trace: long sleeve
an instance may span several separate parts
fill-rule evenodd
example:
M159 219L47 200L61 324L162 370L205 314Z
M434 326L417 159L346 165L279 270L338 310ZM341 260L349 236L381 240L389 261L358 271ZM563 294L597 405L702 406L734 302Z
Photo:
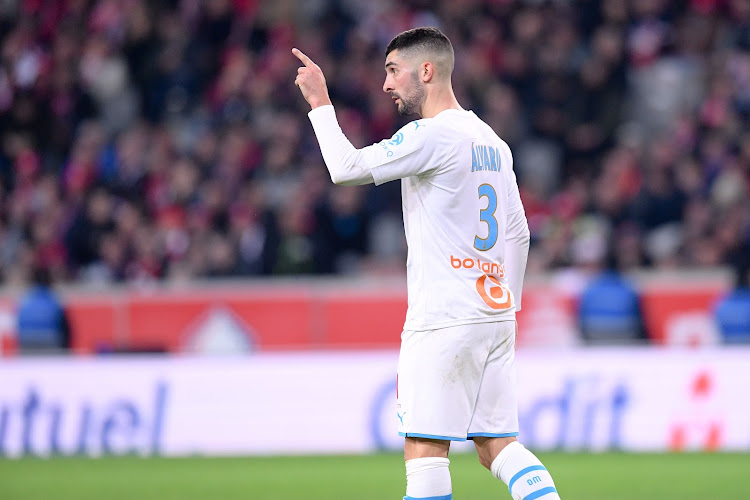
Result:
M429 120L420 120L407 124L390 139L359 149L355 148L342 131L336 118L335 111L331 104L313 109L308 115L319 143L324 160L334 184L357 185L372 183L379 184L401 178L422 174L437 166L432 156L435 141L427 141L429 127L425 125Z
M527 261L530 242L530 234L527 221L524 210L522 209L516 211L508 216L507 223L505 241L505 268L509 286L515 298L516 304L516 311L521 311L523 282Z
M335 111L332 105L326 105L311 110L308 115L319 143L322 154L332 180L335 184L346 185L357 185L373 183L374 179L370 171L360 166L360 151L353 146L341 129L336 118Z

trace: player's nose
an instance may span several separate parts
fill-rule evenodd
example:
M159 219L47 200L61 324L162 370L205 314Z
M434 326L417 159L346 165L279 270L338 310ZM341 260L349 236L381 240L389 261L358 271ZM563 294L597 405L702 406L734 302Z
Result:
M387 93L393 90L392 86L389 82L389 80L390 79L386 78L383 85L383 91Z

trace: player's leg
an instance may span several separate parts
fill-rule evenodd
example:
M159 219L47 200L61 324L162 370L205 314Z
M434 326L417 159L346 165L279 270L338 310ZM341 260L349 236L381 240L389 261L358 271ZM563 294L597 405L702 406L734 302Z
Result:
M490 335L486 335L486 341L480 341L481 335L469 336L465 327L453 327L433 331L403 332L399 359L397 396L398 402L399 434L405 437L405 454L407 478L406 499L450 499L452 490L449 469L448 451L451 440L465 440L475 403L483 366L491 345ZM477 355L477 344L484 344L485 348L480 347Z
M536 456L529 451L515 439L518 434L518 421L515 367L515 322L497 323L496 339L495 344L487 360L482 377L475 411L470 425L468 434L474 441L481 463L492 472L494 476L507 484L513 499L531 500L543 497L543 500L559 499L554 483L549 473Z
M407 483L405 500L417 499L448 500L452 499L452 489L448 455L450 441L423 438L405 437L404 453Z
M504 448L511 443L517 441L516 437L495 438L485 437L474 437L473 439L478 455L480 463L489 470L491 470L491 466L493 461Z
M520 500L531 500L539 498L543 500L559 500L560 498L550 474L539 459L514 438L484 438L478 437L474 440L481 463L491 471L494 476L506 484L513 499Z

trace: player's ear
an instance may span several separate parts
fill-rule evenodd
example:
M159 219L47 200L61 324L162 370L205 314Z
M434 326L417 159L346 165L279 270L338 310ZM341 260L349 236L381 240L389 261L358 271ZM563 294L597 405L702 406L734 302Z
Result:
M424 61L421 65L419 69L419 74L423 82L427 83L433 79L435 69L433 64L428 61Z

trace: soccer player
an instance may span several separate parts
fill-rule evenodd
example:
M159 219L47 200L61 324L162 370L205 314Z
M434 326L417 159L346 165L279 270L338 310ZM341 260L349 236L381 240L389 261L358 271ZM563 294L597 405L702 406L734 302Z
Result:
M403 217L408 246L407 268L408 308L399 355L397 399L399 434L405 437L406 499L452 499L448 454L451 441L473 440L481 463L507 485L513 499L559 499L551 476L536 456L517 441L518 426L514 355L517 328L514 313L521 308L521 293L529 245L529 233L508 147L475 113L462 109L452 90L451 77L454 66L454 51L448 38L436 28L416 28L397 35L386 48L384 91L392 97L401 115L419 115L389 139L357 150L340 129L321 68L295 47L291 52L302 61L295 82L312 109L309 116L333 183L344 185L380 184L401 178Z

